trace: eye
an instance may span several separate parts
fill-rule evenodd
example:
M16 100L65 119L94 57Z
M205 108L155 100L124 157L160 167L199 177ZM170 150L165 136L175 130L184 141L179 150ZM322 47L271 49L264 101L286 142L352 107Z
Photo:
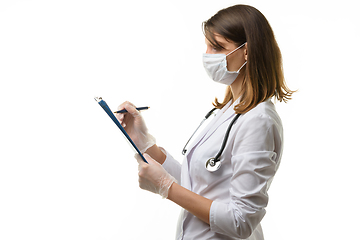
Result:
M216 54L222 52L223 49L219 47L210 45L208 47L208 53Z
M218 47L212 46L212 51L216 52L220 52L222 49Z
M220 46L213 45L208 42L207 43L207 48L206 52L211 54L215 54L220 53L225 49Z

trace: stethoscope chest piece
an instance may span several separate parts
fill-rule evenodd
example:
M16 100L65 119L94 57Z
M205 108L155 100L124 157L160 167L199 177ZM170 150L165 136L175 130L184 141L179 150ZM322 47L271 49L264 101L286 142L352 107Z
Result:
M205 165L206 169L210 172L214 172L217 171L220 167L221 166L221 162L219 161L215 161L215 158L209 158L211 159L207 160Z

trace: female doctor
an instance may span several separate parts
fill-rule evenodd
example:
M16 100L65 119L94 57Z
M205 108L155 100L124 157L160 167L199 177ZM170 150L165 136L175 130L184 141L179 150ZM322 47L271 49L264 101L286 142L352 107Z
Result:
M212 80L228 85L224 100L220 103L216 98L214 105L218 110L216 115L199 136L188 146L182 165L177 161L164 149L157 146L154 137L150 135L142 117L133 104L125 101L118 109L126 109L127 113L116 115L119 120L147 160L148 164L139 159L139 184L141 188L157 193L182 207L177 230L176 239L244 239L259 240L264 239L260 223L265 214L265 208L268 202L268 188L279 166L283 147L283 136L282 123L270 98L287 102L293 92L287 88L283 77L281 55L272 30L265 17L255 8L245 5L236 5L220 11L203 23L203 27L207 49L203 57L203 62L205 69ZM227 140L218 161L211 165L216 169L207 169L210 159L217 155L226 137ZM229 128L228 136L225 136Z

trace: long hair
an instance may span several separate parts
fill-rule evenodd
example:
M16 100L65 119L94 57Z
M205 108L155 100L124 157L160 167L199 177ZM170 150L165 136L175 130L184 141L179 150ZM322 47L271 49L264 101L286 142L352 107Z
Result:
M240 103L234 107L235 113L245 113L264 101L275 96L277 100L286 102L291 99L292 91L287 87L284 78L281 53L275 38L271 27L262 13L255 8L247 5L236 5L219 11L207 21L203 22L203 32L208 41L214 46L220 48L224 48L215 39L215 34L219 34L229 41L234 42L238 47L247 41L247 50L248 58L245 67L245 78L242 84L240 95L241 96ZM219 102L215 97L214 107L221 108L234 98L228 85L223 102Z

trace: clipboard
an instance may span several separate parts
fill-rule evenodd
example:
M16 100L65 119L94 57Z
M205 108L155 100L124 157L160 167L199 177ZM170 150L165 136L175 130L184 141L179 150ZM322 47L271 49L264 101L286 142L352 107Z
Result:
M98 103L104 110L113 121L118 127L121 131L124 136L132 147L140 156L145 163L148 163L138 148L132 140L125 130L121 125L117 118L116 118L111 110L105 101L100 97L95 97L95 99Z

